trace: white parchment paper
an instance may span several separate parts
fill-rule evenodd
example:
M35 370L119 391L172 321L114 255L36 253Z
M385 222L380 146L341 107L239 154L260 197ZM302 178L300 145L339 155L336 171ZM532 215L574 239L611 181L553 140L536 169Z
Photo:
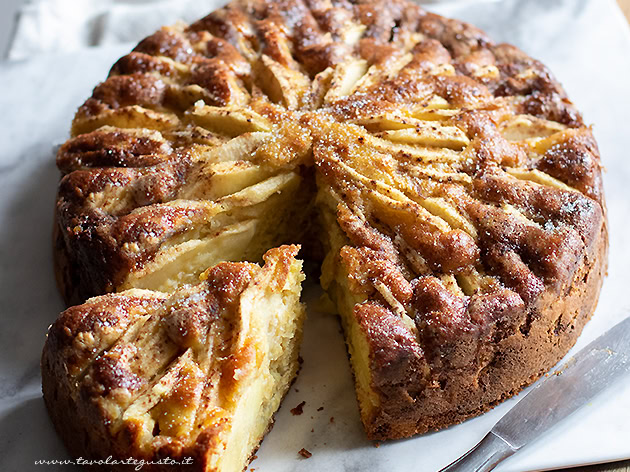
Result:
M87 49L67 55L41 55L31 60L6 62L0 65L0 376L0 471L79 470L72 466L35 465L36 460L69 459L46 414L40 392L39 359L46 329L63 307L53 281L51 250L52 213L58 176L50 146L66 140L72 115L98 81L104 78L110 66L130 46ZM438 12L476 23L498 41L512 42L551 67L594 129L607 171L604 178L610 221L610 267L596 314L575 348L580 348L630 312L628 269L630 262L630 129L627 111L630 105L630 37L628 26L613 0L507 0L500 2L477 0L430 6ZM304 367L277 416L276 423L251 466L259 471L435 471L453 460L476 443L515 402L510 400L487 414L447 430L406 440L383 443L377 448L365 438L360 422L343 340L335 317L310 310L303 349ZM497 469L503 472L527 471L630 458L630 380L621 382L564 423ZM302 401L306 401L302 416L293 416L288 411ZM318 297L316 286L307 287L307 300ZM302 447L314 454L309 460L297 456Z

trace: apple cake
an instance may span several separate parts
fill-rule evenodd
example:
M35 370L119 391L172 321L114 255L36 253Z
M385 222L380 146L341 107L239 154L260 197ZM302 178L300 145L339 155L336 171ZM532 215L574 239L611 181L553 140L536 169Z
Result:
M165 458L187 466L184 470L242 471L257 448L297 371L304 310L299 301L303 276L296 246L283 246L266 252L264 266L242 262L222 262L201 274L201 284L183 286L170 294L142 289L134 289L95 297L65 311L50 328L42 357L42 371L44 398L57 428L72 454L86 458L124 461L130 458L155 462ZM171 462L148 470L174 470ZM135 470L121 465L114 470Z
M305 243L305 257L321 261L321 283L340 313L354 375L361 416L369 438L381 440L406 437L455 424L485 411L514 394L546 372L570 349L594 310L606 268L608 239L599 152L591 131L548 68L511 45L497 44L470 24L437 16L406 0L238 0L192 24L161 28L115 64L106 81L97 86L73 119L72 138L60 148L56 161L63 175L57 198L55 234L56 273L61 291L68 304L105 293L133 289L170 292L195 281L206 268L225 261L257 261L268 248L291 242Z

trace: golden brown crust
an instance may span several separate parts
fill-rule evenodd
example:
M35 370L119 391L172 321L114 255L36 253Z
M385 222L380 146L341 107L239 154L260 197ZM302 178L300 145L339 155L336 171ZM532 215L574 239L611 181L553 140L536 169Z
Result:
M606 264L607 232L599 153L590 129L546 67L513 46L493 43L484 33L465 23L439 17L406 0L370 0L322 2L318 0L240 0L187 27L162 28L115 64L108 79L98 87L75 116L72 139L59 151L58 164L63 173L57 204L57 268L66 301L120 289L129 276L151 264L163 250L213 228L226 201L248 216L249 203L208 185L222 161L236 162L230 172L254 165L264 176L299 175L301 184L318 174L321 211L332 216L345 239L330 256L332 276L359 301L345 322L359 325L369 346L371 388L380 403L374 410L361 412L369 436L376 439L396 438L443 427L483 412L538 377L569 350L594 308Z
M175 238L184 239L192 227L198 227L209 217L207 212L185 203L176 209L169 202L204 198L188 184L212 174L198 170L205 151L226 142L233 134L224 127L216 128L197 118L192 103L202 99L205 106L250 109L255 115L251 131L271 126L276 141L265 146L263 163L275 166L276 154L286 154L282 164L293 168L309 150L313 128L318 123L302 111L321 108L319 115L343 121L384 113L440 96L456 107L497 108L497 99L503 97L514 114L527 113L579 127L581 120L557 83L542 65L511 46L493 44L482 32L467 24L438 17L404 1L388 2L387 9L372 1L346 3L242 1L233 3L186 28L164 28L140 43L133 52L116 63L108 79L97 87L78 113L73 123L76 136L61 148L56 162L65 175L59 189L57 212L60 251L65 252L68 273L62 278L73 279L78 300L119 288L130 272L139 270L155 257L161 246ZM344 70L350 59L364 62L375 77L352 94L338 94L334 89L344 76L329 78L329 71ZM598 170L584 172L570 168L570 161L582 162L569 141L567 150L549 150L555 154L540 161L541 169L555 176L572 171L571 184L575 178L591 178ZM486 119L485 132L493 126L482 112L455 116L451 121L471 135L478 134L479 123ZM499 146L510 147L502 142L479 140L478 154L487 148L495 159ZM461 235L432 247L445 252L462 242ZM302 123L293 130L283 129L287 121ZM110 206L111 199L123 199L126 204ZM401 69L394 79L384 71ZM318 90L320 82L324 84L324 98ZM283 107L297 110L289 114Z

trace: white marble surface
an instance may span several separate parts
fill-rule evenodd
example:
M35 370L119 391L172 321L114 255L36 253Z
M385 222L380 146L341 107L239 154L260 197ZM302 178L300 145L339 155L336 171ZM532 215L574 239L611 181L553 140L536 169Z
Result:
M69 56L44 56L28 61L0 64L0 339L0 471L74 470L33 464L36 459L61 459L68 458L46 415L40 391L39 356L47 327L63 307L54 285L51 258L51 230L54 195L58 177L50 147L65 139L73 112L126 48L84 50ZM630 197L630 158L627 110L630 103L630 33L613 0L509 0L499 3L488 0L436 6L435 10L476 23L498 40L512 41L551 67L594 128L607 170L605 180L610 222L611 244L609 275L604 286L598 310L579 341L578 349L630 311L627 268L630 264ZM507 402L487 414L450 429L412 439L386 443L377 448L363 437L343 343L336 318L311 311L306 333L303 370L277 417L276 424L251 466L260 471L434 471L459 456L481 438L515 401ZM500 472L516 472L630 458L630 379L618 384L583 410L503 465ZM292 416L288 410L305 400L304 415ZM296 452L303 447L314 453L311 459L300 459Z

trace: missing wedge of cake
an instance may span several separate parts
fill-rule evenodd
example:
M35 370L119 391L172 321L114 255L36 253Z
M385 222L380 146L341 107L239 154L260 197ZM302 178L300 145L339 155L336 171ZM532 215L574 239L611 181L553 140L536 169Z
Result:
M75 456L102 460L110 456L117 460L132 458L154 461L167 457L179 462L189 461L185 470L239 472L245 468L273 421L273 417L298 370L298 356L305 311L300 301L302 273L296 246L283 246L266 252L263 267L251 263L223 262L203 272L197 285L185 285L170 294L139 289L95 297L65 311L50 328L42 358L42 370L44 398L53 422L68 448ZM171 470L165 465L163 469L148 466L147 470ZM114 470L134 470L121 466Z

